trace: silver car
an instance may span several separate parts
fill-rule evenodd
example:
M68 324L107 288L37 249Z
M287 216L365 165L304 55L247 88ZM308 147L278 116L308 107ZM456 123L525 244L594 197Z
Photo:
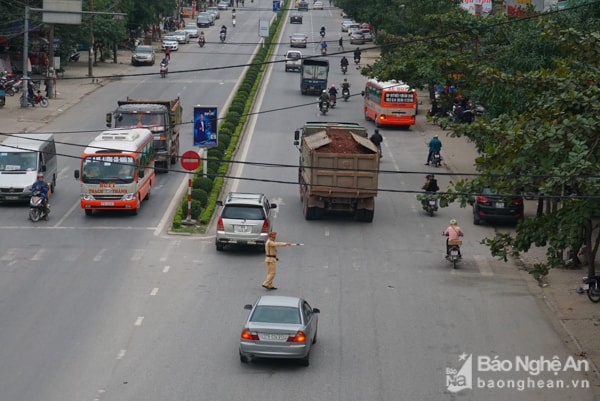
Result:
M169 37L175 38L180 44L185 44L190 42L189 33L185 30L178 30L166 35Z
M220 12L218 7L208 7L206 11L214 15L215 19L220 19Z
M311 307L306 300L297 297L285 296L260 296L254 305L248 304L243 307L250 311L241 333L239 349L240 361L247 364L253 357L270 358L299 359L304 366L308 366L310 352L317 339L319 309Z
M189 33L188 34L190 38L198 38L199 36L199 32L198 27L194 24L186 24L184 30Z
M247 245L263 247L273 227L273 217L271 211L278 206L270 202L264 194L230 192L224 201L217 201L217 205L223 207L217 223L216 242L216 247L217 251L222 251L227 244L238 245Z

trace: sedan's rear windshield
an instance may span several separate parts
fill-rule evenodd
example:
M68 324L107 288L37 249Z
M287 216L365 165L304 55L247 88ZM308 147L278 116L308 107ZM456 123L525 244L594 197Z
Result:
M265 219L264 211L261 207L245 206L229 205L225 206L221 214L222 218L231 219L261 220Z
M300 313L298 308L292 307L268 306L257 306L254 311L250 319L251 322L272 323L295 324L300 324L301 322Z

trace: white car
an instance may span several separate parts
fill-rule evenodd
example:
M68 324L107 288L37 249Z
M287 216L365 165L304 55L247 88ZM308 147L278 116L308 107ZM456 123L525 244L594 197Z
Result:
M187 24L184 29L188 34L190 38L198 38L199 36L199 31L196 25L197 24Z
M341 31L344 32L348 32L348 29L350 26L357 25L355 21L351 20L347 19L349 20L344 20L341 25Z
M313 4L313 9L319 9L323 10L324 6L322 1L315 1Z
M166 36L168 37L175 38L179 43L184 44L189 43L190 41L188 32L184 30L177 30Z
M175 40L170 40L166 38L162 41L161 45L161 49L164 51L168 48L172 49L170 50L173 51L177 51L178 49L178 45L179 43Z
M295 70L300 71L302 62L302 53L297 50L288 50L285 55L285 73L291 70Z
M228 10L229 4L229 2L225 1L220 1L217 5L218 9L221 10Z
M220 19L220 12L218 7L208 7L207 10L207 12L214 15L215 16L215 20L218 19Z

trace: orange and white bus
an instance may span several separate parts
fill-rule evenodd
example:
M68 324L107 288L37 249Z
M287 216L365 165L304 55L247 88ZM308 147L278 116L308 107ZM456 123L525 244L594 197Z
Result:
M155 152L153 144L154 136L152 132L144 127L135 129L118 129L106 131L95 138L84 151L81 157L81 170L75 170L75 178L80 180L81 190L80 204L86 215L91 215L94 210L127 210L136 215L143 200L149 197L151 187L155 180Z
M416 115L418 111L417 95L416 91L403 82L394 80L382 82L373 79L369 79L366 84L363 94L364 98L364 113L365 119L374 121L377 127L385 125L391 126L394 125L407 126L414 125L416 121Z

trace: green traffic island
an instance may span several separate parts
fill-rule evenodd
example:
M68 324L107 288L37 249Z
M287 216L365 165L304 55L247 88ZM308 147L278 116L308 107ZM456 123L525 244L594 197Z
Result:
M264 40L265 46L260 47L247 70L241 83L218 129L219 135L219 143L217 147L211 148L207 151L207 177L203 176L202 167L196 170L192 183L191 219L197 222L194 224L186 225L188 206L187 193L183 197L179 207L174 216L171 228L171 233L190 234L204 234L217 206L216 204L224 184L224 178L227 174L232 154L238 144L239 139L244 127L265 70L266 64L273 50L273 46L285 20L284 18L276 18L270 29L269 36ZM285 10L289 0L287 0L281 9Z

